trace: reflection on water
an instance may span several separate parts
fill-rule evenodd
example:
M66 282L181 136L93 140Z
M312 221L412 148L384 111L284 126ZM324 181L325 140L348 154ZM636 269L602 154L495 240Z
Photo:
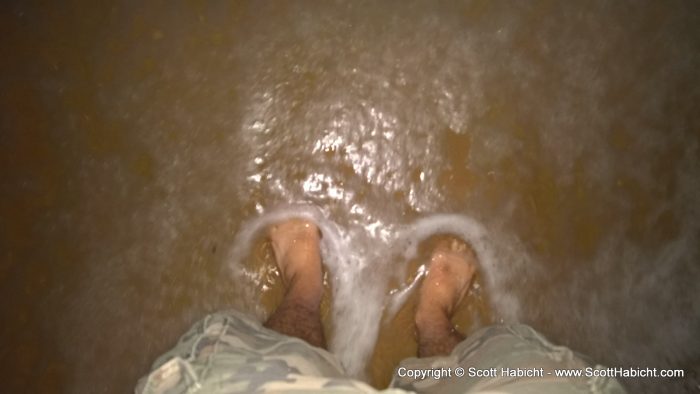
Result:
M269 296L275 269L247 280L230 275L236 264L264 270L269 261L264 242L255 240L252 255L232 262L235 237L255 218L289 202L318 205L353 246L363 268L356 277L329 275L329 286L340 279L357 286L371 277L385 293L409 278L397 276L406 260L389 252L396 237L418 219L441 213L467 215L484 227L495 263L483 276L490 305L465 314L464 329L493 320L518 319L605 364L684 368L691 377L675 381L636 379L625 383L654 393L694 389L700 370L700 333L699 194L700 10L693 2L508 3L487 1L405 2L245 2L214 4L200 1L97 4L78 0L57 5L17 2L0 5L0 70L1 262L2 360L9 392L124 392L193 321L207 312L234 306L262 315L267 313L245 295ZM398 350L390 344L375 352L367 377L382 385ZM380 339L392 332L409 342L410 311L405 309L378 330Z

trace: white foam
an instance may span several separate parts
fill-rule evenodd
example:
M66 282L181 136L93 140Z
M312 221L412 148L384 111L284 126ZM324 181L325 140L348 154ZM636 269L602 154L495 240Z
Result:
M489 291L495 291L499 283L494 255L486 232L482 225L472 218L458 215L435 215L399 228L379 222L349 225L347 229L339 227L320 209L306 204L275 209L247 223L236 237L230 259L234 274L243 283L259 283L259 279L239 263L251 253L249 249L257 233L273 223L294 217L306 218L315 221L322 232L321 249L323 261L332 278L333 299L331 308L334 334L329 343L329 350L334 353L351 376L363 378L366 364L375 344L385 304L391 317L403 303L425 273L425 267L420 267L419 274L411 284L385 297L386 289L392 270L381 262L389 261L387 254L402 255L405 263L415 256L418 244L433 234L442 233L452 233L470 242L478 256ZM514 316L517 310L517 304L505 296L495 297L508 315ZM261 318L265 315L258 303L256 311ZM386 237L377 237L378 231L385 235L390 234Z
M277 209L261 216L246 224L237 236L230 257L231 265L235 278L251 283L259 280L239 263L249 254L253 239L260 231L273 223L294 217L300 217L312 220L318 225L323 235L321 242L321 252L324 263L332 278L333 299L332 316L334 335L329 344L329 349L337 355L349 374L358 377L363 377L365 364L370 355L376 340L382 309L382 303L385 284L367 270L369 258L357 245L356 237L350 237L346 230L340 228L330 221L322 211L312 206L300 205ZM255 312L261 317L264 313L258 303Z
M418 245L426 239L435 234L453 234L470 243L476 254L482 272L485 279L486 290L489 295L494 308L502 320L514 321L518 319L519 303L512 296L501 291L503 282L507 273L503 268L503 263L498 260L495 253L494 244L484 226L475 219L465 215L447 214L436 214L418 220L400 231L394 244L395 250L403 250L404 263L416 258ZM420 265L417 277L408 285L390 295L388 302L388 317L393 316L397 311L422 277L427 271L425 265ZM406 263L401 276L406 277Z

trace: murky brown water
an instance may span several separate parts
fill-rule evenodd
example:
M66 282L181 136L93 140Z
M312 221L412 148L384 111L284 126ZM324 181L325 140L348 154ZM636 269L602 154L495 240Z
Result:
M253 290L270 309L279 297L265 244L259 240L247 262L230 261L235 234L251 219L283 202L314 202L356 240L356 249L377 258L397 227L434 213L465 214L479 220L489 233L497 263L486 274L499 278L482 300L466 306L459 324L466 330L492 320L519 320L532 325L553 339L607 364L686 369L688 379L624 381L637 391L660 392L696 391L700 369L700 234L698 205L700 201L700 7L694 2L494 2L490 1L278 2L69 2L4 2L0 7L0 293L4 392L125 392L189 325L208 312L233 306L260 314L244 295ZM382 329L367 377L377 385L386 384L393 362L412 351L411 302ZM233 282L230 270L234 264L248 264L270 283ZM393 272L403 263L391 260L372 262L372 272Z

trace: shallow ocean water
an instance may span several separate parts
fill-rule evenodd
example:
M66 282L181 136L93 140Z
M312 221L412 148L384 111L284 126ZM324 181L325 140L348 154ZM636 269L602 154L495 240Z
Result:
M155 359L205 313L234 306L263 318L280 298L281 287L256 220L283 211L288 204L314 205L327 228L328 297L323 310L334 349L352 371L378 385L385 384L393 362L411 350L410 302L391 322L387 312L395 291L410 280L421 260L404 254L406 248L435 233L447 231L475 235L465 221L477 226L485 259L477 290L460 318L460 328L467 331L489 322L520 321L606 365L685 369L687 379L630 379L623 382L634 392L697 391L700 368L700 234L698 205L700 201L700 7L692 2L568 2L421 1L177 2L67 2L60 5L9 1L0 6L0 169L0 283L2 362L8 392L129 392ZM356 348L347 341L354 336L363 338ZM373 335L383 343L373 351Z

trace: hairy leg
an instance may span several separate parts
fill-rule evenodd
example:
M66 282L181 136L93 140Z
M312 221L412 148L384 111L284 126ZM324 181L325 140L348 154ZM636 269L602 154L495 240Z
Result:
M268 319L265 326L283 334L299 338L315 346L325 348L325 340L320 315L320 304L323 292L321 260L319 245L320 239L320 233L315 224L307 220L299 219L291 219L273 226L269 229L269 236L271 240L276 261L287 289L283 301L273 314Z
M454 312L455 308L465 295L472 281L476 266L476 257L471 247L462 241L452 238L439 243L433 251L428 269L428 273L421 285L418 304L415 317L419 346L418 357L428 357L449 354L465 337L455 330L450 320Z

